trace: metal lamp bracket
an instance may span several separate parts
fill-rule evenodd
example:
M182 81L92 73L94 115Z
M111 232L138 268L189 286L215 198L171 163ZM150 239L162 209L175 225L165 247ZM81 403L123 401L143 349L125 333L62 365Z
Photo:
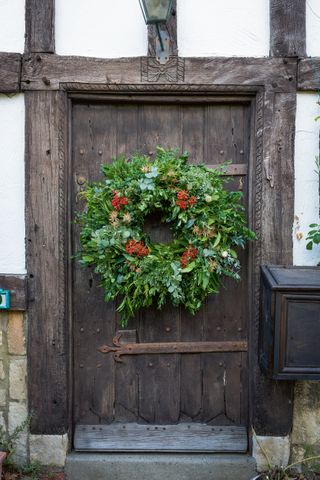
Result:
M156 57L159 63L162 64L166 64L168 61L170 57L170 38L168 34L164 31L160 29L158 24L156 24L156 28L158 35L156 39Z

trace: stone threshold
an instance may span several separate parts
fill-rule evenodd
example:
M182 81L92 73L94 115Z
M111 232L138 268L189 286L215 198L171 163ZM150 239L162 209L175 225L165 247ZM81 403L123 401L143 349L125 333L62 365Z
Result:
M256 475L256 463L253 457L246 454L183 454L176 453L172 454L162 453L129 454L125 453L74 453L67 455L65 470L67 480L193 480L249 480Z

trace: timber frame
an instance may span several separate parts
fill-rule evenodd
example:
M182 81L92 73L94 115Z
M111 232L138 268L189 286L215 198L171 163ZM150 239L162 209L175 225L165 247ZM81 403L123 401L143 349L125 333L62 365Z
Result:
M250 370L251 422L258 435L288 435L292 426L292 411L293 383L268 380L261 372L258 365L258 330L260 310L260 264L292 264L292 233L294 198L294 146L296 95L297 90L317 90L320 84L320 58L305 58L305 0L292 0L290 10L285 0L270 0L270 21L271 27L270 58L180 58L177 54L176 17L170 21L171 57L167 65L158 65L154 58L154 32L150 27L148 56L140 58L105 59L59 56L54 53L54 0L26 0L26 46L24 55L0 53L0 92L7 93L25 92L26 110L26 186L27 262L29 293L28 377L30 409L36 412L32 426L32 434L61 434L69 431L71 426L69 380L71 369L71 329L69 318L68 265L69 241L67 223L69 208L67 191L70 151L70 116L73 95L99 96L154 96L172 98L176 95L205 100L205 96L251 95L254 113L252 130L251 175L255 178L252 204L253 226L259 234L252 258L252 302L250 342Z

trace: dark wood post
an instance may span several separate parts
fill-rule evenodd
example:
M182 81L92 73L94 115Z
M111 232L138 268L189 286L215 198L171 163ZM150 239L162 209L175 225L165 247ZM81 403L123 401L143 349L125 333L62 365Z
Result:
M26 0L26 28L25 51L26 53L32 52L55 53L55 34L54 30L55 10L55 0Z
M270 0L270 55L278 57L302 57L306 55L306 0Z

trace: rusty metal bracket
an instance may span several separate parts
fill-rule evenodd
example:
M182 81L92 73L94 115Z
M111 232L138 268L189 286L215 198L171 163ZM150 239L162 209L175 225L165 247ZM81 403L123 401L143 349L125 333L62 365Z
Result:
M126 355L160 354L201 353L234 352L244 352L248 350L247 341L232 341L210 342L175 342L153 343L132 343L122 344L120 343L121 333L118 333L113 339L113 346L103 345L98 350L102 353L114 353L114 360L118 362L123 362L121 356Z

